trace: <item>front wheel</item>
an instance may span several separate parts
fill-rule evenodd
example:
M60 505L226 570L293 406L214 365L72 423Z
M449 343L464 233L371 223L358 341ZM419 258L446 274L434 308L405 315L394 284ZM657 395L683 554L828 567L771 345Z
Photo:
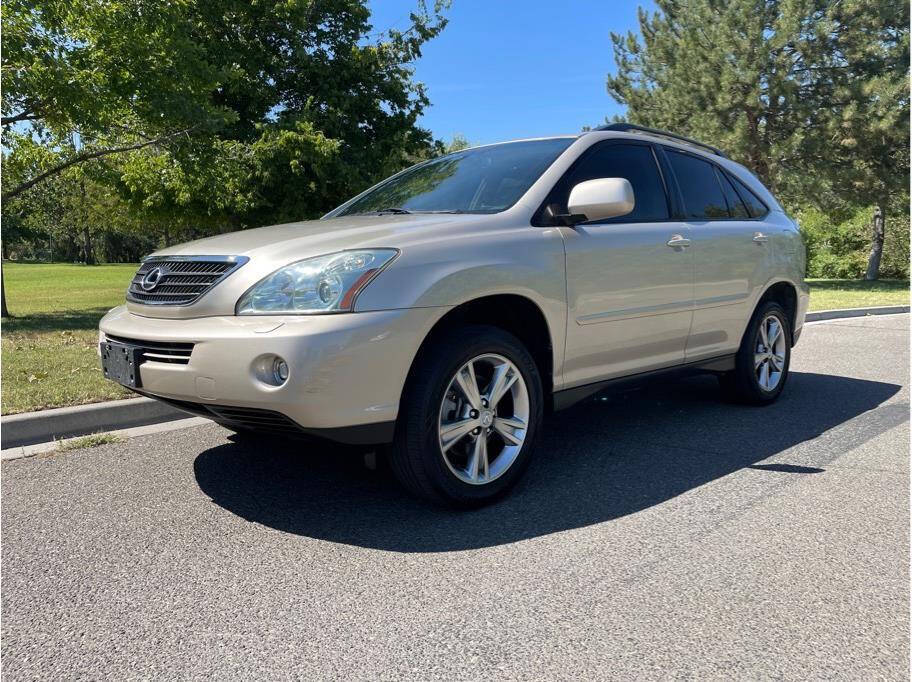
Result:
M781 393L787 380L790 362L791 342L791 329L789 319L783 308L777 303L770 301L758 307L747 329L736 357L736 365L734 370L720 376L720 382L724 390L731 398L747 404L764 405L775 401Z
M391 458L392 468L398 479L410 490L421 497L453 506L473 507L488 503L502 495L516 483L528 465L543 413L541 380L534 360L520 341L499 328L472 325L456 330L432 345L417 360L404 395Z

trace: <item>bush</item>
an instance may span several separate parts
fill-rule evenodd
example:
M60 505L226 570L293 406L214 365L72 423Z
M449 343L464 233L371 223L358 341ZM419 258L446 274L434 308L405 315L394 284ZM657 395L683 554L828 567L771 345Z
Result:
M852 253L845 256L837 256L831 253L820 253L813 261L809 261L808 268L808 277L813 278L842 279L859 279L863 278L867 265L867 259L865 255L860 253Z
M813 278L861 279L866 271L872 236L874 207L863 207L850 214L849 218L837 223L821 211L812 207L797 211L798 222L807 248L807 276ZM887 215L885 243L879 276L887 278L909 279L909 218L907 205L897 200Z
M909 196L902 196L897 198L891 203L887 217L884 252L879 274L885 278L908 279L910 272L910 229Z

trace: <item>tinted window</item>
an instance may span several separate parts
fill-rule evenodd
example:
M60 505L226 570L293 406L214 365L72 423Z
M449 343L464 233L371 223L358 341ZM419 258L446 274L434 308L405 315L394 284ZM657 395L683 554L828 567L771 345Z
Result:
M689 155L667 150L667 154L682 193L685 206L685 214L687 218L700 219L727 218L729 216L727 204L712 164Z
M453 153L415 166L385 182L334 215L347 215L376 212L384 209L397 208L420 212L492 213L511 207L567 147L573 142L575 138L554 138L493 145Z
M740 195L746 204L751 217L763 217L768 211L767 207L763 203L747 186L736 178L731 178L735 184Z
M634 192L635 208L631 213L612 220L621 222L632 221L665 220L670 216L663 182L651 147L642 145L612 144L603 144L598 146L587 154L573 171L570 179L561 190L560 204L565 210L570 191L574 185L589 180L600 178L626 178L631 184Z
M728 205L730 218L745 218L750 217L747 209L725 173L720 171L717 167L716 172Z

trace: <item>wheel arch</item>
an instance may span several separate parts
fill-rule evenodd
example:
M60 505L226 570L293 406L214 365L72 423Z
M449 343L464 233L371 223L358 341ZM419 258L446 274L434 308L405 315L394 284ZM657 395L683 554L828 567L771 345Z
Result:
M426 334L416 353L409 371L409 378L423 353L442 335L449 329L470 324L479 324L497 327L514 335L526 346L535 361L541 376L543 393L546 397L545 403L550 404L549 397L553 391L554 371L556 363L552 333L545 314L537 303L525 296L518 294L493 294L472 299L455 306L440 318Z
M763 293L758 300L754 308L754 313L763 304L769 301L773 301L782 306L789 318L790 326L790 343L793 347L795 343L795 329L797 320L796 318L798 310L798 293L797 288L792 282L785 280L780 280L769 283Z

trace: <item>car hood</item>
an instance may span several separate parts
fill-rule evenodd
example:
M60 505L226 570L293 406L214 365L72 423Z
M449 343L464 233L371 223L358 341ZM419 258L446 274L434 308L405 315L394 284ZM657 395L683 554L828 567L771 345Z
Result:
M443 229L458 230L467 228L490 216L457 214L413 214L409 215L356 216L297 222L245 230L196 240L155 252L152 256L168 256L231 255L262 259L275 258L274 267L300 259L348 249L371 247L389 247L400 248L411 243L420 243L432 238Z
M298 222L246 230L205 238L160 250L151 255L156 257L231 256L244 257L244 263L192 304L182 306L141 304L135 301L127 301L127 308L133 313L149 317L184 318L233 314L235 304L241 294L262 279L285 265L308 258L346 250L365 248L394 248L402 250L425 243L436 243L444 234L450 238L461 238L489 227L488 222L496 218L490 215L442 214L412 214L408 215L357 216Z

